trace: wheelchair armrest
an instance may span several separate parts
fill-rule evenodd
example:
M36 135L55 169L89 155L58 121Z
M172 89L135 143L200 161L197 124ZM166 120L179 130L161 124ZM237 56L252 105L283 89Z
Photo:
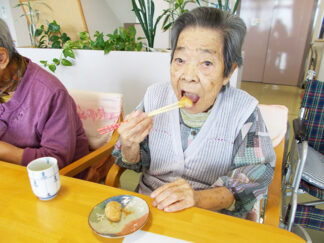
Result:
M299 119L294 119L293 122L293 126L295 138L296 139L300 142L308 140L307 139L307 134L306 129L304 123L304 121Z

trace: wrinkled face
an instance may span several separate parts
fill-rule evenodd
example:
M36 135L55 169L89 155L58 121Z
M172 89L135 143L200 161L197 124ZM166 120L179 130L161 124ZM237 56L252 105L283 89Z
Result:
M188 113L198 113L207 111L213 105L222 86L228 83L230 75L224 79L223 40L223 38L220 31L202 27L188 27L180 33L171 66L170 70L171 74L171 81L173 89L179 101L182 96L186 96L193 101L193 106L190 108L185 108Z

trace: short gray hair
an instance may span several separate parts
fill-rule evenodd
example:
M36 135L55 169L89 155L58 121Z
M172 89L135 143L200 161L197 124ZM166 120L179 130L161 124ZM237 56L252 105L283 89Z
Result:
M239 67L243 63L241 51L242 53L242 46L246 32L246 26L241 18L228 12L220 10L215 8L207 7L199 7L189 12L185 13L178 18L173 25L171 31L171 46L172 50L171 57L171 61L173 60L174 52L177 45L179 35L185 28L198 26L203 27L214 29L222 32L224 44L223 50L224 68L224 77L228 77L231 72L233 63L236 63Z
M15 48L15 46L10 33L8 27L6 23L3 19L0 18L0 47L3 47L8 51L9 55L9 60L11 61L13 56L17 54L17 52Z

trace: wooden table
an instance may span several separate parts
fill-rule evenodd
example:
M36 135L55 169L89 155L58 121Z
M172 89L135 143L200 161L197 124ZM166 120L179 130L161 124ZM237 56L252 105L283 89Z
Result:
M29 182L26 168L0 161L0 242L120 242L124 239L109 239L101 237L92 232L88 224L88 216L93 207L100 202L112 196L126 194L136 195L146 200L150 208L150 216L148 222L141 230L195 242L276 242L304 242L301 238L285 230L240 219L197 208L192 208L176 213L166 213L151 206L152 201L150 197L123 190L64 176L61 176L61 188L57 197L49 201L41 201L33 195Z

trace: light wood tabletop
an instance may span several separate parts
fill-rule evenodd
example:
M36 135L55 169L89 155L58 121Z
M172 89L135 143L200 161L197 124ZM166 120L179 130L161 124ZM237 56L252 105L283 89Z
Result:
M61 188L58 195L50 201L41 201L33 194L29 182L26 168L0 161L0 242L122 242L123 238L113 239L104 238L95 234L88 225L88 216L94 206L106 199L113 196L126 194L135 195L145 200L150 208L150 215L148 221L142 230L171 237L194 242L267 242L304 242L301 238L287 231L272 226L264 225L198 208L192 208L175 213L166 213L151 206L152 202L150 197L127 191L65 176L61 176Z

